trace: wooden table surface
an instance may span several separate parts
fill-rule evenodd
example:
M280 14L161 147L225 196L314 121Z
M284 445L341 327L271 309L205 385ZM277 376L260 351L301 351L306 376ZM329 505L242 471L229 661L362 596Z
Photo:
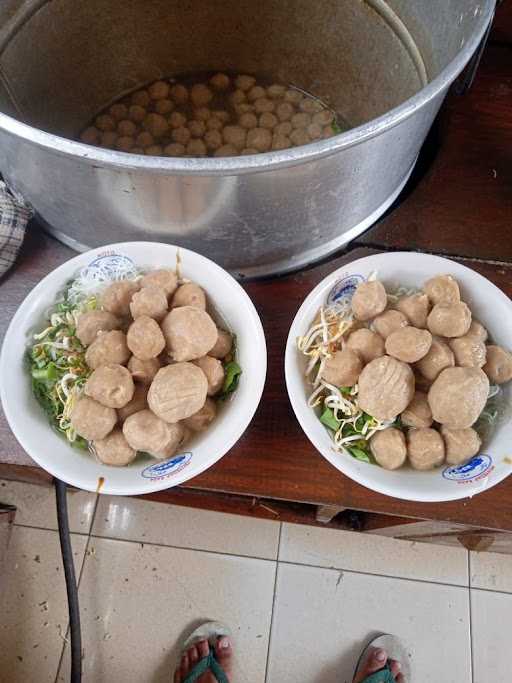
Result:
M319 504L336 504L344 507L406 517L439 520L512 531L512 477L492 489L473 498L450 503L421 504L402 501L374 493L343 476L316 452L298 426L287 398L284 379L283 356L288 330L299 305L310 290L332 271L344 263L377 251L409 249L439 253L459 259L496 283L503 291L512 297L512 14L505 3L498 10L498 20L472 90L464 96L451 95L441 113L422 156L427 169L425 174L413 180L404 200L356 243L339 255L300 273L272 280L244 283L260 314L267 335L269 366L263 399L251 426L235 447L211 469L186 484L188 488ZM0 341L16 308L34 285L51 270L74 254L71 250L45 235L34 225L30 231L16 267L0 281ZM17 443L0 413L0 462L31 467L35 465Z

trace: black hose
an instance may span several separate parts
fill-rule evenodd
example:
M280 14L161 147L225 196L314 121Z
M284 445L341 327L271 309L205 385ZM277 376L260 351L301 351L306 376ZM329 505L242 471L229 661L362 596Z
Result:
M58 526L67 593L69 617L69 626L71 645L71 683L80 683L82 676L82 657L81 634L78 592L70 536L67 503L67 484L55 478L56 499Z

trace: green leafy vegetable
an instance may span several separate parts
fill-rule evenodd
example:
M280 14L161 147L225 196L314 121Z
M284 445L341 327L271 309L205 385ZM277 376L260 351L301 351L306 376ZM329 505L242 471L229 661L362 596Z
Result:
M223 383L222 391L219 397L220 400L224 400L237 389L242 371L241 367L234 361L231 361L224 366L225 375L224 384Z
M327 427L335 432L337 432L341 425L341 424L335 417L333 411L329 408L325 408L325 409L320 418L320 421Z
M372 462L371 456L367 451L360 448L356 446L346 446L347 451L356 459L363 462L370 463Z

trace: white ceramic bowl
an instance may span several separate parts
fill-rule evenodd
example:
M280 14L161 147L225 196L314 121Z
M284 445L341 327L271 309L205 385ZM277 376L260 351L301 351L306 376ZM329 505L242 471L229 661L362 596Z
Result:
M507 348L512 347L512 302L502 291L478 273L454 261L431 255L404 252L373 255L347 264L324 279L308 296L300 308L291 327L287 343L285 365L287 388L295 414L304 431L317 450L337 469L360 484L377 492L402 499L427 502L448 501L472 496L502 481L512 470L512 420L500 424L488 442L483 444L481 452L467 464L457 467L442 467L433 471L420 472L405 468L391 472L374 465L361 462L349 456L335 451L329 434L307 403L309 388L304 378L305 358L296 349L296 339L305 333L320 307L334 293L353 291L359 282L365 279L374 271L386 286L404 285L410 287L421 287L424 281L435 275L449 273L460 282L462 298L468 303L475 317L487 327L495 342ZM507 398L511 400L510 385L504 385Z
M144 494L178 485L201 473L216 462L230 449L246 430L259 404L265 380L267 359L264 332L257 312L249 297L232 276L210 260L196 253L171 245L147 242L133 242L110 245L76 256L49 274L34 288L21 305L13 318L6 334L0 359L0 394L4 411L13 433L26 451L39 465L56 477L85 490L122 495ZM43 325L45 312L54 302L68 281L76 277L81 269L92 264L94 268L108 269L111 259L118 255L131 259L139 269L174 268L179 250L182 276L198 282L205 290L214 306L228 326L237 336L237 359L243 370L238 389L230 401L225 404L208 430L196 436L190 447L166 461L138 458L130 466L119 468L104 466L89 454L70 447L65 440L52 430L45 414L33 396L23 357L31 332ZM104 482L99 486L100 477Z

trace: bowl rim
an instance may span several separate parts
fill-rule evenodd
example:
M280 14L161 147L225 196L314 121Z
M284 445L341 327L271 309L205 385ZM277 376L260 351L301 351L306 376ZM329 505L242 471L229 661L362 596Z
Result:
M512 473L512 465L507 471L504 467L500 475L494 471L492 484L487 484L476 490L464 486L454 487L436 495L418 493L410 494L399 492L391 492L394 487L382 485L378 483L370 485L367 478L359 474L357 470L349 473L343 466L343 460L338 452L319 443L312 426L311 409L305 410L301 402L303 389L303 378L298 371L296 341L304 322L306 313L311 306L321 295L325 296L344 273L352 274L359 264L373 262L373 271L378 262L384 259L401 257L425 262L438 263L442 273L451 268L455 277L459 273L470 273L471 277L486 283L500 297L506 299L512 310L512 302L508 296L490 280L476 271L457 261L437 255L404 251L392 251L372 254L344 263L320 281L309 293L301 304L291 324L286 343L285 360L285 377L288 396L298 423L313 447L321 455L337 470L360 485L374 492L401 500L430 503L455 501L470 497L482 492L501 482Z
M26 296L15 312L7 328L0 352L0 401L8 424L14 436L25 451L40 467L54 476L80 489L112 495L141 495L175 487L199 475L212 466L226 454L242 436L251 423L260 402L266 380L267 364L267 348L264 330L258 313L249 295L230 273L210 259L194 251L172 244L144 241L132 241L108 244L74 256L50 271ZM38 302L46 302L41 294L50 281L60 281L64 285L72 272L76 273L96 257L106 252L116 252L128 247L130 249L143 247L153 250L171 250L180 254L182 263L191 258L200 263L206 264L221 279L230 284L232 291L237 293L252 326L251 351L255 365L250 378L251 391L247 393L242 411L231 411L231 437L225 441L225 447L208 462L194 467L192 476L185 474L173 476L173 480L142 480L144 486L112 484L112 479L102 487L92 488L68 476L68 470L61 468L59 462L48 462L31 443L27 435L24 412L16 409L12 396L7 396L7 384L8 368L7 353L18 326L26 337L28 332L27 319L27 309ZM74 451L62 438L62 444ZM150 465L165 461L155 459ZM52 431L49 423L48 430Z

